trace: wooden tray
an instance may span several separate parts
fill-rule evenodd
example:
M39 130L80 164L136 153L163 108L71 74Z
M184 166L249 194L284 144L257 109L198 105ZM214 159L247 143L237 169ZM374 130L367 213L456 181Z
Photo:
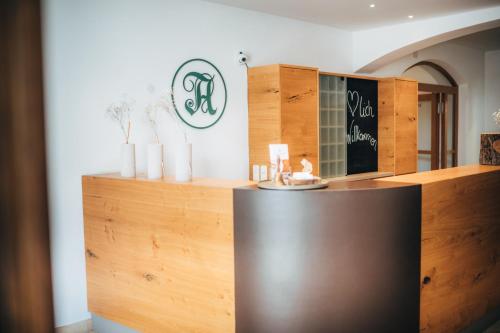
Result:
M292 191L309 190L328 188L328 181L323 180L320 182L315 184L299 185L276 185L274 182L270 181L258 182L257 186L262 189L273 190Z

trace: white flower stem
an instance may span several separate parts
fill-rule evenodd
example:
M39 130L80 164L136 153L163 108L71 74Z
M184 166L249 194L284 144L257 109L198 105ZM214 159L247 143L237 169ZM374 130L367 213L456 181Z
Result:
M130 133L131 126L131 122L129 119L128 123L128 127L126 135L126 141L127 145L129 143Z

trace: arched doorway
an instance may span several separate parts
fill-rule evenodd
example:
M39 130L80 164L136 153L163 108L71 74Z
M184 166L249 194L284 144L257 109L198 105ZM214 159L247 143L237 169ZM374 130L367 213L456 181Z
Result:
M432 62L426 61L422 61L411 66L403 72L403 76L412 78L418 80L419 97L418 166L418 171L424 171L457 166L458 138L458 85L452 76L442 67Z

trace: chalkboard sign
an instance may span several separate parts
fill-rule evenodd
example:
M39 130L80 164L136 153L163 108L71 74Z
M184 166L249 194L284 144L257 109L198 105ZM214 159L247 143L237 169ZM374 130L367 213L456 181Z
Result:
M346 113L346 117L347 169L347 174L354 174L377 171L378 169L378 82L375 80L370 80L351 78L347 78Z

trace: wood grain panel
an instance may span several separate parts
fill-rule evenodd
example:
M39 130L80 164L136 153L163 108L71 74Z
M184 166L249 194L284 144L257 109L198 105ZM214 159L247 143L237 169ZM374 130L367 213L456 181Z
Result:
M249 171L250 179L252 176L252 164L269 165L269 154L268 145L272 143L281 143L281 101L280 78L280 65L270 65L248 69L248 124L249 146Z
M422 184L422 237L420 331L427 333L453 333L458 332L500 305L500 241L500 205L496 194L500 188L500 167L475 165L379 179L382 181L408 182Z
M418 85L417 81L413 81L401 79L396 79L395 92L395 173L397 175L409 173L413 173L417 171L417 161L418 123Z
M407 182L411 183L428 184L437 182L478 175L479 174L491 173L500 170L500 166L474 165L467 165L458 167L443 169L429 171L397 176L382 179L380 180L386 181Z
M0 332L11 333L45 333L54 332L49 231L49 220L47 194L44 118L42 42L41 5L39 0L10 0L0 2L0 212Z
M314 173L319 173L318 148L318 120L319 114L318 83L318 70L313 68L287 65L271 65L259 67L250 68L248 72L248 103L249 135L249 174L251 178L253 164L269 165L269 154L268 145L274 143L288 143L292 169L296 171L302 169L300 162L305 157L313 163Z
M151 181L143 179L121 179L117 176L105 177L83 176L83 200L87 265L88 301L90 311L144 332L234 332L235 326L234 307L234 274L232 189L237 186L250 185L248 181L222 181L219 187L216 182L200 179L190 183L175 183L169 180L161 181Z
M379 110L379 126L379 148L378 155L380 172L392 172L396 175L409 173L413 173L417 171L418 113L418 85L417 81L410 80L399 78L389 78L379 80L379 100L378 104Z
M394 109L395 79L383 79L378 81L378 167L379 172L389 172L394 173L395 139L394 137L395 125Z
M319 119L318 71L314 69L308 69L288 67L281 67L281 73L280 77L282 93L281 96L281 120L282 124L281 133L281 137L282 143L288 143L291 166L293 171L301 171L303 167L300 163L304 157L313 164L313 171L317 175L319 171L318 144Z

